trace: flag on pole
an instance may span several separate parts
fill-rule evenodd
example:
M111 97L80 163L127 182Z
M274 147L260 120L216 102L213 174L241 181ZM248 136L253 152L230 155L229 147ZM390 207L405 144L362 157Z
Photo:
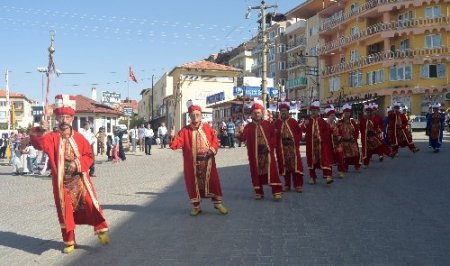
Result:
M136 82L134 83L138 83L137 79L130 65L129 70L129 78L130 80Z

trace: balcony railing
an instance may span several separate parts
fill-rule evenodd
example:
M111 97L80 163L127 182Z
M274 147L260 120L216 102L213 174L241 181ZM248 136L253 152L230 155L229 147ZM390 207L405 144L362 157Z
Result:
M450 17L437 17L439 18L427 19L413 19L405 21L395 21L388 23L377 23L368 27L364 30L356 34L345 36L327 43L320 47L319 48L319 54L321 55L326 53L332 50L337 48L342 47L352 42L365 37L373 35L377 33L388 31L399 30L407 28L411 28L424 27L436 25L446 25L450 24Z
M299 87L303 86L303 87L307 85L307 78L305 76L301 76L295 79L287 80L286 84L286 88L289 89L296 88L294 87Z
M381 62L389 60L401 59L408 58L412 58L420 56L439 55L447 55L450 49L447 47L442 47L438 48L432 48L412 49L401 51L400 50L394 51L386 51L380 52L366 56L362 56L357 60L350 62L343 62L335 65L329 66L322 70L322 75L326 76L340 73L348 71Z
M288 61L287 66L288 69L291 68L299 66L306 66L307 60L305 57L297 57L296 59L290 60Z
M299 38L294 41L288 42L287 49L288 50L295 48L299 46L306 46L307 42L307 41L306 37L303 37Z
M350 12L346 13L339 17L335 18L331 18L327 19L321 24L319 28L319 32L322 32L331 29L340 24L366 11L374 8L381 5L393 4L402 2L415 1L413 0L372 0L365 3L361 6L357 8L357 9Z

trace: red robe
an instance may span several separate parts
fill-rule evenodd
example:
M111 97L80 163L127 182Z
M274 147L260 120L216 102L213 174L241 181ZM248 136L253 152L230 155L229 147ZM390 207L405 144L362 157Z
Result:
M331 138L331 129L328 123L324 119L320 118L316 119L318 124L319 134L321 142L320 147L316 147L313 142L313 130L314 118L308 118L307 121L309 121L307 126L303 125L304 131L305 129L307 163L310 170L315 169L313 161L314 154L314 150L320 149L320 169L331 170L331 166L333 162L333 157L332 150L333 150Z
M95 226L96 233L108 231L108 229L99 204L93 184L89 175L89 169L94 161L92 150L87 140L79 133L74 131L68 140L74 152L76 160L74 161L77 166L77 172L80 172L83 184L90 198L89 200L85 200L86 208L73 211L68 191L64 187L64 154L62 138L59 132L50 132L41 136L35 133L30 136L31 143L36 149L41 150L47 154L49 158L48 162L52 171L52 180L54 199L61 228L64 237L68 232L75 230L75 224L87 224ZM33 129L34 132L40 129Z
M282 136L281 136L283 124L289 131L293 138L295 150L295 168L294 172L296 173L303 174L303 167L299 149L302 133L302 131L297 121L293 118L289 118L284 121L279 119L274 122L276 132L277 140L276 150L278 166L279 171L280 175L286 175L285 162L285 157L283 153L283 149Z
M184 177L187 190L190 199L193 204L196 204L200 202L201 198L213 198L213 203L220 203L222 194L219 177L216 166L214 156L213 156L206 160L204 171L198 171L197 165L202 163L200 157L201 150L205 151L209 149L215 154L217 153L219 145L217 136L215 131L207 124L203 122L197 131L190 125L185 126L179 131L177 136L171 141L170 148L174 150L181 148L183 152L184 170ZM197 137L201 138L204 147L197 147L199 143Z
M360 119L361 142L362 144L362 155L365 166L366 164L367 166L372 155L372 154L376 153L380 156L387 155L391 156L391 151L389 147L385 144L382 138L382 128L384 127L384 123L381 119L381 125L380 122L381 116L373 116L371 119L365 116Z
M271 123L265 120L262 120L260 126L254 122L252 122L246 125L243 132L239 137L241 141L245 141L246 143L251 175L253 184L260 184L258 170L258 156L257 133L258 127L261 127L264 137L265 141L268 145L269 153L268 167L268 171L267 178L261 185L267 184L273 186L281 186L281 182L277 170L277 166L275 162L275 157L274 153L276 145L276 136L275 132L274 127ZM261 189L259 188L255 186L255 189Z
M355 120L349 117L349 123L346 122L345 118L341 118L338 123L337 126L339 130L339 135L341 138L343 153L346 169L347 171L348 165L354 165L358 169L360 165L361 158L358 145L359 131L359 127Z
M389 122L388 123L389 140L391 145L404 147L409 145L413 145L412 138L411 134L409 134L408 129L408 120L405 114L399 113L397 114L394 112L388 115Z

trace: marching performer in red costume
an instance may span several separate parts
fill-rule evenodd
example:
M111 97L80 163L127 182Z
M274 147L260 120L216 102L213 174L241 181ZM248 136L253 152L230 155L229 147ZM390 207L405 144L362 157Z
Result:
M351 116L351 105L347 104L344 104L343 109L343 114L342 118L338 122L339 133L341 137L341 141L343 149L344 157L345 170L347 173L349 165L353 165L358 173L361 166L361 158L357 141L359 136L359 127L355 120Z
M64 253L72 253L76 247L75 236L75 228L76 224L86 224L94 226L94 231L102 245L109 244L108 227L97 198L95 190L89 174L89 168L92 164L94 160L91 148L86 139L79 133L72 129L72 124L75 113L76 104L74 96L64 95L57 95L54 113L59 124L57 131L44 132L48 129L48 124L44 121L42 127L37 128L33 128L30 140L34 147L45 152L49 158L49 164L52 170L52 181L54 198L63 239L65 244Z
M414 145L410 132L408 130L408 120L406 114L400 112L400 102L395 102L393 106L394 112L389 114L388 119L388 125L389 141L392 146L393 153L397 155L399 147L408 147L414 154L420 150Z
M327 123L330 125L333 151L333 160L335 165L336 163L338 170L338 177L341 178L345 177L344 172L345 172L344 155L343 147L341 142L341 138L338 126L337 127L338 120L336 116L336 112L334 107L335 106L331 105L324 109L327 116Z
M278 201L281 200L282 190L282 185L278 173L275 158L276 136L274 126L268 121L263 119L264 106L261 100L255 100L252 106L252 122L246 125L242 133L239 138L246 143L252 181L255 192L255 199L260 201L264 196L263 185L267 185L271 186L274 200Z
M216 166L214 157L217 153L219 146L218 139L214 129L207 123L202 123L202 108L190 100L187 103L189 115L191 123L181 129L176 137L173 132L171 136L172 140L170 147L172 149L183 149L184 173L184 178L188 194L193 207L190 215L196 216L201 213L200 203L202 198L211 198L215 208L222 214L229 213L222 203L222 192L219 177Z
M276 120L274 124L277 135L277 144L276 148L279 173L285 177L285 183L284 190L287 191L291 189L291 181L292 179L295 191L299 193L303 191L303 175L304 177L302 162L299 149L302 133L298 122L289 116L290 105L289 101L287 100L280 103L278 107L282 118Z
M315 170L318 168L323 170L323 178L326 179L326 183L330 184L334 181L332 175L332 168L331 168L333 159L331 137L331 129L327 122L319 116L320 110L320 101L313 101L310 106L311 117L305 120L302 126L302 130L306 132L305 136L306 140L306 148L307 162L310 176L309 183L312 184L316 184L317 176Z
M379 156L379 160L381 163L384 159L384 155L387 154L383 152L383 149L388 149L389 155L391 151L391 150L386 144L385 145L383 140L384 124L384 119L379 113L379 108L378 104L374 103L372 103L372 116L373 118L371 119L374 125L376 132L378 132L377 136L383 143L385 147L382 149L377 149L376 152Z
M374 106L369 104L364 106L366 115L361 118L360 121L361 141L362 145L362 154L364 167L368 167L371 158L373 154L379 154L381 162L384 154L393 158L392 149L386 145L381 137L382 133L382 129L380 127L380 120L373 114Z

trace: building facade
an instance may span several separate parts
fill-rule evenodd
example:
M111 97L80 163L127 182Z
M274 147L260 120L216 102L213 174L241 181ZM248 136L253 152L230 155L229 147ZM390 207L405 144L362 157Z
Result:
M6 91L2 89L0 91L0 121L1 129L3 130L7 129L8 120L12 121L11 122L11 129L26 128L33 125L34 120L32 113L32 107L38 103L26 97L24 94L15 92L10 92L9 95L11 105L10 108L10 117L8 117L8 109L6 95Z
M207 61L197 61L188 63L175 67L169 74L173 79L173 94L165 99L168 106L168 127L171 128L174 126L176 131L180 130L183 126L189 123L186 104L187 100L193 100L202 107L205 121L212 121L212 109L206 107L206 98L211 95L228 90L236 84L237 78L242 72L241 70L233 67L214 63Z
M322 70L323 84L323 100L339 104L344 101L348 102L361 103L369 101L377 102L383 109L394 101L399 101L409 108L413 116L427 113L429 104L434 102L447 103L450 97L449 71L450 53L449 49L450 41L450 1L446 0L389 0L355 1L340 1L319 12L321 23L319 31L320 41L319 54L325 65Z

